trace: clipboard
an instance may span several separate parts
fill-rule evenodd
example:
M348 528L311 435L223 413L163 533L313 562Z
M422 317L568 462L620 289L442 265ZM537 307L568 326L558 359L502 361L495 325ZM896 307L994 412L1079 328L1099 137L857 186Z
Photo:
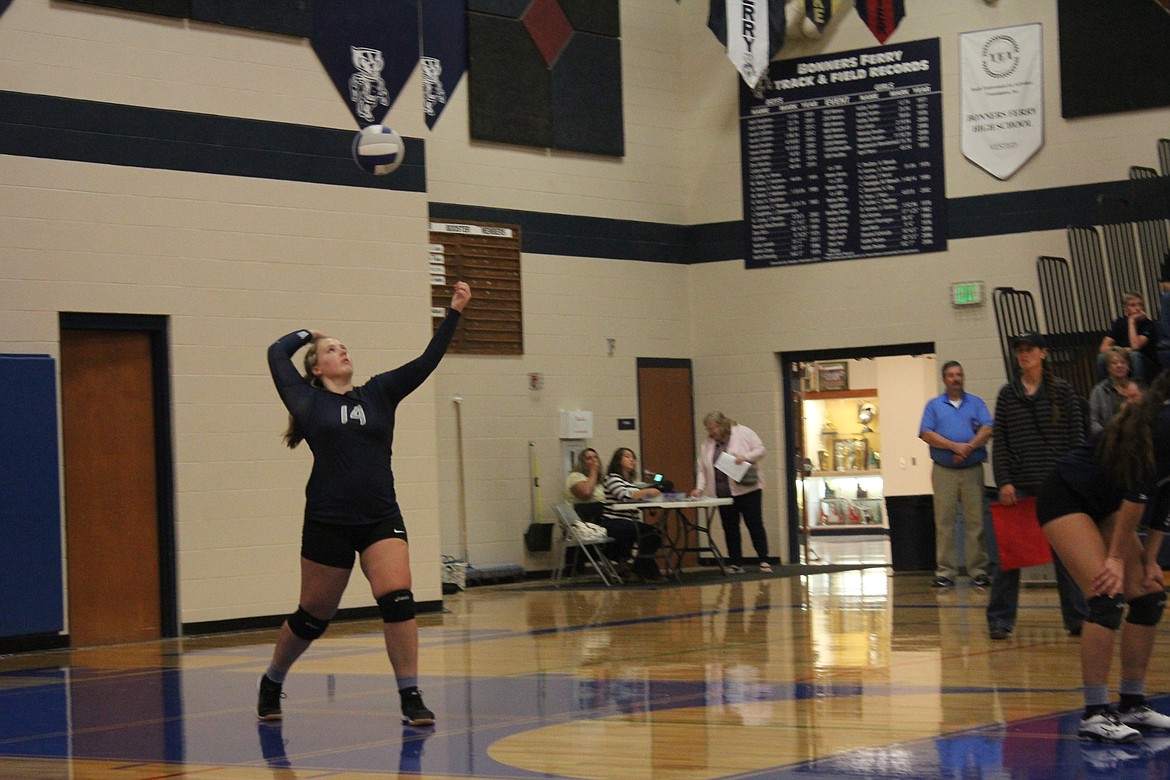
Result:
M746 461L737 464L735 458L724 451L718 457L714 463L714 467L728 475L733 481L740 482L752 464Z
M1036 497L1019 498L1014 505L1008 506L995 502L990 507L996 538L1001 570L1008 571L1052 562L1052 551L1036 518Z

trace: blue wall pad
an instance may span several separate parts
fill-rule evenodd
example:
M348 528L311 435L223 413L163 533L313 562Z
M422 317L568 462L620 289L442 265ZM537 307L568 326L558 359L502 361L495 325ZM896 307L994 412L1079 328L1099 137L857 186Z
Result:
M63 598L57 402L54 359L47 355L0 354L0 383L9 398L5 414L0 415L0 494L5 497L0 506L0 592L4 606L0 611L0 638L60 632L63 628Z

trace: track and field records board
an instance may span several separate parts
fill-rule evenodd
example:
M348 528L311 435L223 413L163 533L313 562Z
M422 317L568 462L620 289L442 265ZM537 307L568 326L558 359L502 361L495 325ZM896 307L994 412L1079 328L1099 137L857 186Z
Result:
M746 267L757 268L845 259L942 251L946 248L945 200L939 42L935 39L771 63L772 86L756 96L741 84L740 121L747 248Z

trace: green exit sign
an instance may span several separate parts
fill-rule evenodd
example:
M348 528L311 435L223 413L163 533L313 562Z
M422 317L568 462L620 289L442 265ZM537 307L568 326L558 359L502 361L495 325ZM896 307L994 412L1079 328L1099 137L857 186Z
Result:
M984 284L980 281L966 282L953 283L951 286L951 301L954 306L978 305L983 303L983 298Z

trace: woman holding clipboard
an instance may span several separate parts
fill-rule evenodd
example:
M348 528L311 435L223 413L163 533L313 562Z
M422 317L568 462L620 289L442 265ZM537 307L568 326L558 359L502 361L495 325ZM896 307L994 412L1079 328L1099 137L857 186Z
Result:
M1085 440L1085 416L1075 391L1069 383L1053 375L1045 366L1047 351L1045 337L1034 331L1024 331L1013 339L1013 350L1020 372L1017 378L1004 385L998 393L994 411L992 466L1001 504L1010 508L1022 498L1036 495L1040 485L1058 459ZM993 578L986 612L990 639L1006 640L1014 628L1018 611L1020 571L999 569ZM1085 609L1083 596L1058 559L1054 564L1064 626L1074 636L1080 635Z
M733 499L733 504L718 507L727 548L730 573L744 573L740 523L741 516L750 536L758 558L760 571L770 572L767 537L762 518L762 497L763 479L756 466L766 453L765 447L757 434L746 426L738 424L719 411L707 413L703 421L709 437L701 444L697 465L696 488L689 493L693 497L710 496Z

